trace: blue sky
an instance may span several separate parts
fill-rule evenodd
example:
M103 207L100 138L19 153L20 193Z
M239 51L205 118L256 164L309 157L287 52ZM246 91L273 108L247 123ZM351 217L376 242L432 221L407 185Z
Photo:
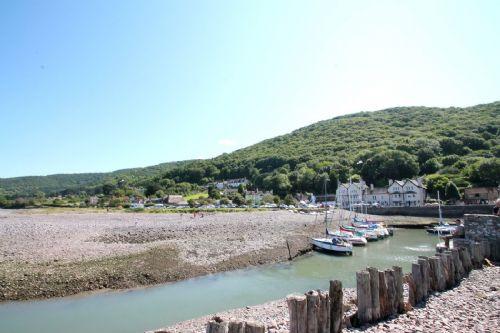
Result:
M500 100L500 1L128 1L0 1L0 177L111 170L150 165L177 160L213 157L290 131L317 121L343 114L403 105L464 106Z

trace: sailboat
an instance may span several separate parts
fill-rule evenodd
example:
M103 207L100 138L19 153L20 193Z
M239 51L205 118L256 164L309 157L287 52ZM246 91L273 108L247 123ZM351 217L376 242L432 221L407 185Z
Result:
M437 226L427 228L426 231L431 234L435 234L439 236L442 235L447 235L451 234L455 231L456 227L457 226L452 226L447 223L445 223L442 217L440 194L438 190L437 194L438 204L439 222Z
M330 231L327 227L327 234L331 236L335 236L340 238L350 243L355 246L364 246L367 244L367 240L362 233L358 232L355 230L349 230L340 226L341 214L340 208L339 210L339 230L337 231Z
M325 181L325 199L324 203L325 209L325 217L324 221L325 225L325 237L321 238L312 238L311 242L314 250L337 254L343 254L352 255L353 245L342 238L335 235L329 235L328 225L333 219L333 210L331 218L329 215L329 209L326 203L326 179Z

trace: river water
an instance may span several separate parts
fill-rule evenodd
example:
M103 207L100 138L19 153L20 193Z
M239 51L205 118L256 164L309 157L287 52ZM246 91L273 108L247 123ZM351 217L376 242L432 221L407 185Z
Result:
M310 289L328 288L329 279L340 279L345 287L355 287L355 272L368 266L386 268L396 265L402 266L404 272L408 272L414 259L419 255L429 255L434 253L437 238L426 234L424 230L397 229L394 236L377 242L370 242L365 248L355 247L353 256L342 257L316 253L309 254L290 262L221 273L148 288L35 301L0 303L0 333L37 332L55 333L64 332L80 333L99 332L135 333L166 326L173 323L228 309L258 304L283 297L293 292L304 292Z

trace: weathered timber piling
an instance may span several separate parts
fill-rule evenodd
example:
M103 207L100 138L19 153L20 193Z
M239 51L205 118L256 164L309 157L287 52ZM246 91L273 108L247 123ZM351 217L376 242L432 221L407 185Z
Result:
M415 304L417 304L421 302L423 298L422 285L422 277L421 268L420 264L416 263L412 263L412 275L415 286Z
M219 317L214 317L213 319L209 321L206 329L206 333L227 333L228 331L228 322L224 321Z
M414 307L416 304L416 286L413 277L412 273L410 273L405 276L406 283L408 284L408 302L411 307Z
M318 321L318 333L328 333L330 329L329 316L329 298L328 293L324 291L318 290L319 298Z
M399 313L403 313L404 311L404 299L403 278L403 274L402 267L398 266L393 266L394 273L395 277L396 297L396 304L397 312Z
M454 261L452 251L450 250L446 250L444 253L447 258L450 271L450 281L451 285L449 286L450 288L458 284L459 280L460 279L457 279L458 274L457 273L457 268Z
M429 271L429 265L427 259L419 258L417 261L420 266L421 274L422 282L421 280L421 285L422 299L426 299L428 297L429 293L430 280Z
M489 241L488 240L484 240L481 242L483 245L484 258L491 258L491 245Z
M241 321L230 321L228 325L228 333L245 333L245 322Z
M339 280L330 281L329 296L330 299L329 310L330 333L339 333L342 331L343 309L343 295L342 284Z
M389 315L393 315L397 314L396 293L395 277L394 270L390 269L386 269L385 271L388 299L388 305Z
M319 295L317 291L312 290L306 293L307 307L307 328L306 333L318 333L318 325L319 303Z
M260 323L254 322L246 322L245 327L245 333L265 333L265 325Z
M372 267L368 267L367 270L370 276L371 303L372 321L377 321L381 318L380 313L379 287L379 280L378 269Z
M471 257L473 266L474 268L478 269L482 267L482 263L484 258L482 256L482 252L481 248L482 248L480 244L476 242L474 242L469 245L469 249L471 253Z
M472 269L472 262L471 262L469 249L467 247L463 247L458 249L459 255L460 258L464 269L465 274L468 274Z
M433 256L429 258L430 278L430 288L432 292L438 291L439 290L438 286L439 282L439 266L438 268L439 263L439 259L438 258Z
M360 272L356 272L357 292L358 319L362 323L368 323L372 321L371 302L370 274L364 270Z
M380 314L380 318L385 318L389 316L389 303L385 273L384 271L378 271L379 279L379 292Z
M306 296L302 295L291 295L293 296L288 296L286 300L288 305L290 322L289 329L290 333L302 333L306 332L307 326L307 305Z
M452 258L454 263L455 271L455 279L457 283L463 278L465 274L463 266L459 256L459 252L458 249L451 249Z

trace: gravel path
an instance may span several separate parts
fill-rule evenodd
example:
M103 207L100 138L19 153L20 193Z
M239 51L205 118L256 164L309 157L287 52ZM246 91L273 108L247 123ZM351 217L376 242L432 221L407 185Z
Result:
M359 328L344 329L343 333L356 332L447 332L500 332L500 267L488 267L481 270L475 270L454 289L441 293L436 293L429 298L427 302L407 313L371 326L366 326ZM218 316L226 320L234 319L248 321L258 321L266 324L269 332L280 333L288 332L289 315L286 303L283 299L255 306L231 310L186 321L159 330L148 332L167 333L200 333L205 332L205 324L214 316ZM355 289L344 289L344 303L348 306L355 298Z

